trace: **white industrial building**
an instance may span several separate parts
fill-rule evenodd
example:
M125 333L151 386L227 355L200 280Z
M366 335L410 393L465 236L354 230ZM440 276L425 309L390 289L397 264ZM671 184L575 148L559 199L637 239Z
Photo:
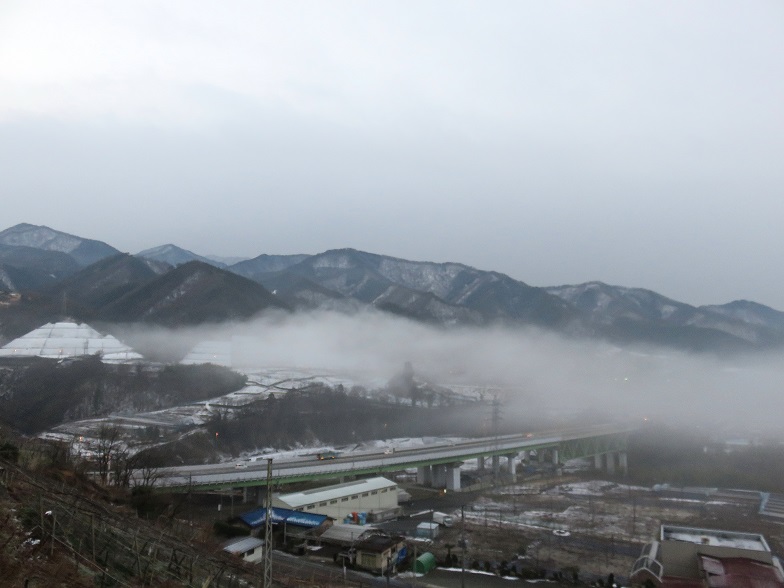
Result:
M141 355L111 335L102 335L86 324L71 322L48 323L14 340L0 348L0 358L37 357L56 359L74 358L93 355L98 355L104 363L131 363L143 360Z
M398 487L396 483L383 477L367 478L335 485L307 490L295 493L274 495L273 500L273 506L326 515L340 521L357 513L380 513L398 508Z

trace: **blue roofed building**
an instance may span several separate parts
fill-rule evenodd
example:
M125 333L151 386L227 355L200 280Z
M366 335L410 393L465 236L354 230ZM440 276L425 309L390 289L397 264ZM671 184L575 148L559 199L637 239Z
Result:
M271 514L272 525L287 534L296 535L311 531L319 533L332 524L332 519L326 515L311 513L306 513L299 511L277 507L271 507ZM253 531L263 527L266 520L266 508L260 508L241 515L237 517Z

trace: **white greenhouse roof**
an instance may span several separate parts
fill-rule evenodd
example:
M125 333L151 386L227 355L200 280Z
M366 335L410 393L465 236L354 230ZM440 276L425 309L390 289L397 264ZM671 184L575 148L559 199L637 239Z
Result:
M312 489L294 493L277 495L277 499L295 509L312 504L362 493L398 487L396 483L383 477L374 477L376 478L363 479L330 486Z
M110 335L102 335L85 323L57 322L44 325L14 340L0 348L0 357L38 357L60 359L99 354L105 363L123 363L143 360L142 356Z

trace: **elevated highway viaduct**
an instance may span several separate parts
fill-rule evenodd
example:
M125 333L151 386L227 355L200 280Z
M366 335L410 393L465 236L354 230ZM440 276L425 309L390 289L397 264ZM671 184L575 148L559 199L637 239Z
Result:
M596 467L606 467L610 472L617 468L625 471L627 465L626 448L628 435L634 429L615 425L600 425L587 427L478 438L452 443L442 443L407 449L396 450L392 453L380 451L347 453L331 459L318 460L313 456L273 461L270 482L276 486L297 482L375 475L412 468L417 468L417 483L455 491L460 491L460 468L465 460L477 459L481 469L489 459L496 474L502 458L508 461L508 471L513 474L517 459L530 459L534 450L538 461L548 461L556 465L575 458L594 458ZM267 460L261 458L224 464L165 468L157 471L156 487L170 489L189 489L193 491L220 490L230 488L250 488L267 485Z

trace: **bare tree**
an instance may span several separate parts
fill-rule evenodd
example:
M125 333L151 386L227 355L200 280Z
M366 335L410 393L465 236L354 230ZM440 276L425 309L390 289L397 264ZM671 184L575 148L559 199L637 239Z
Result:
M114 452L111 461L111 481L116 487L128 488L132 477L135 461L135 457L126 446L119 446Z
M97 451L96 454L96 468L100 479L103 484L107 484L108 479L112 463L121 447L120 435L120 431L118 427L103 425L99 430Z
M142 453L138 453L131 458L132 468L135 474L132 478L134 487L153 487L161 476L158 468L154 466L152 461L149 457Z

